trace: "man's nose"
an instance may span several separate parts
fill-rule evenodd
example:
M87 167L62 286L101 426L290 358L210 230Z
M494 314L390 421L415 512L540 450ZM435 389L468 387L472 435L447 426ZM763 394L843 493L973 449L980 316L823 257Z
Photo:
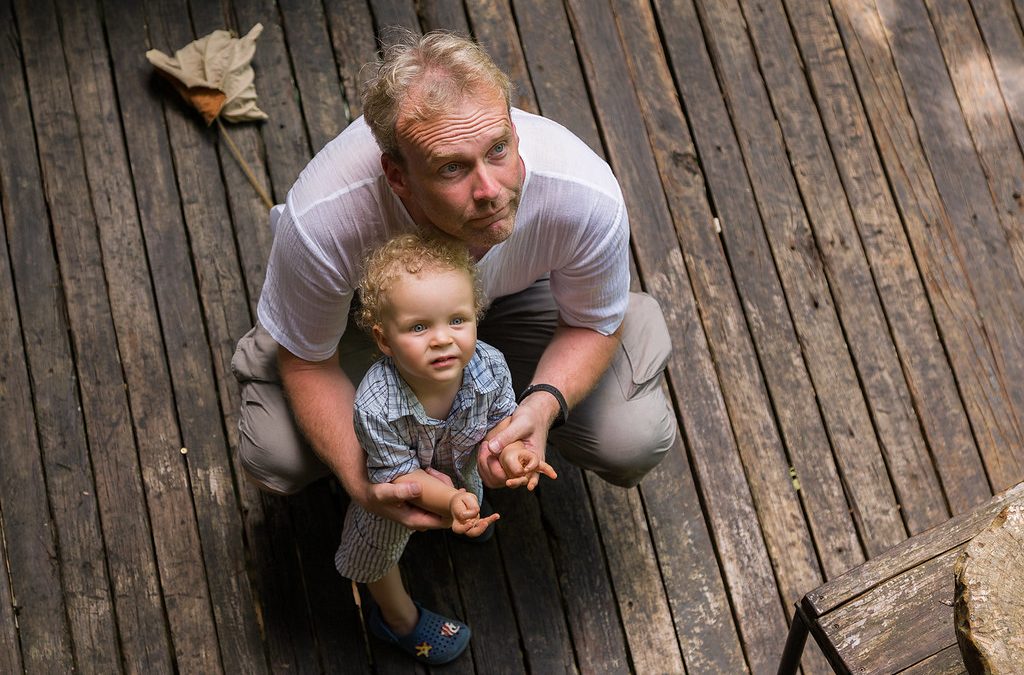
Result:
M478 168L475 173L474 191L473 196L476 201L492 201L498 198L501 190L501 186L494 174L493 169L485 165Z

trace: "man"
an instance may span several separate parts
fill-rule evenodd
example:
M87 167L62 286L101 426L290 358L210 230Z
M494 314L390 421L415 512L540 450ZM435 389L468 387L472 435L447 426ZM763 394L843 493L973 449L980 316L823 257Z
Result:
M271 218L276 233L258 309L259 324L241 340L231 366L242 384L241 459L246 473L266 490L289 495L329 472L337 476L350 496L365 509L417 529L444 526L440 519L406 503L420 493L416 484L369 484L363 453L355 438L351 414L354 389L370 361L367 339L346 324L362 257L395 234L418 230L463 241L477 260L486 296L493 301L479 329L480 338L503 351L522 396L508 426L485 442L478 459L485 485L500 486L504 479L493 453L519 439L544 457L550 427L559 450L570 461L617 485L632 486L657 464L676 436L675 418L659 383L671 346L661 311L650 296L629 293L628 222L621 192L608 166L576 137L552 121L510 108L511 83L476 43L448 33L431 33L421 38L411 37L387 50L364 91L364 114L314 157Z

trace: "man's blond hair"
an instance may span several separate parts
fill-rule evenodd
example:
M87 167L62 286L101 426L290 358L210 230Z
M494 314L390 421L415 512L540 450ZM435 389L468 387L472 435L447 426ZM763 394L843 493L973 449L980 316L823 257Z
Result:
M467 273L472 285L474 296L474 309L477 319L481 316L484 304L484 294L476 272L476 266L465 246L458 243L437 239L430 239L414 233L395 237L370 253L363 262L363 272L358 286L360 295L361 306L355 315L357 325L368 332L380 324L389 307L389 292L396 280L406 274L415 275L425 271L444 272L453 271Z
M395 41L385 48L381 59L368 65L368 77L364 84L362 93L363 115L382 151L397 161L402 161L398 146L396 127L400 115L414 122L438 116L469 96L478 96L491 92L500 93L508 110L511 104L512 82L493 61L482 47L467 37L449 31L435 31L419 36L409 31L395 31Z

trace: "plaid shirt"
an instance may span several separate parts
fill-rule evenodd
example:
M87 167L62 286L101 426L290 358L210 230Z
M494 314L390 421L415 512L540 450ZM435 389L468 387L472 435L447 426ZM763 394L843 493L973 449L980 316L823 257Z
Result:
M368 456L367 464L369 480L375 483L390 482L417 469L432 467L449 475L457 487L463 487L480 497L482 488L476 468L475 451L487 432L500 421L511 414L516 407L510 372L502 354L492 347L478 340L474 354L464 370L462 385L445 420L437 420L428 416L413 392L399 374L391 358L386 356L371 366L356 392L354 425L357 438Z

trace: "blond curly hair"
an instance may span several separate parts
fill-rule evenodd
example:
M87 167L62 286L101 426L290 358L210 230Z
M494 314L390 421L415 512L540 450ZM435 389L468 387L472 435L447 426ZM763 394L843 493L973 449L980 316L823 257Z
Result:
M425 237L414 233L395 237L370 253L363 261L361 278L358 287L361 305L355 315L356 324L365 331L372 331L373 327L381 324L383 316L388 308L388 293L395 280L404 274L418 274L424 271L462 271L468 275L472 283L474 295L474 308L477 320L482 316L485 300L474 262L465 246L460 243Z

